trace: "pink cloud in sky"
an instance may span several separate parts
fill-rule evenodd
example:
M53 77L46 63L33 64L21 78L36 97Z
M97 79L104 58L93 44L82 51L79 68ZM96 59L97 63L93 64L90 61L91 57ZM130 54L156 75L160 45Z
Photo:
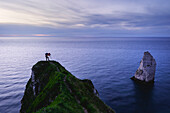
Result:
M22 34L24 35L20 34L0 34L0 37L33 37L31 36L39 37L43 37L54 36L56 35L46 34Z

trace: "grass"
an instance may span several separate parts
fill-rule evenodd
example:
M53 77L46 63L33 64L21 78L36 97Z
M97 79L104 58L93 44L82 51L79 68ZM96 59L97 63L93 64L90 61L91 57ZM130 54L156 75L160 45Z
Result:
M23 99L22 100L21 112L25 112L30 113L34 112L41 113L84 113L84 109L85 109L90 113L114 113L114 111L100 100L94 93L94 87L91 81L86 79L85 80L81 80L72 75L72 74L65 69L62 65L57 62L53 61L48 62L42 61L39 62L33 66L32 70L34 71L36 84L35 82L36 89L35 87L36 96L35 94L34 96L33 89L31 79L28 81Z

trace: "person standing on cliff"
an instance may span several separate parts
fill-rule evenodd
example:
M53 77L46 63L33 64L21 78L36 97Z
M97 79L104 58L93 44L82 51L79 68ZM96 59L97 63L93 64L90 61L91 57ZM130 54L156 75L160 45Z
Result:
M49 61L49 56L52 54L48 53L45 53L46 61Z

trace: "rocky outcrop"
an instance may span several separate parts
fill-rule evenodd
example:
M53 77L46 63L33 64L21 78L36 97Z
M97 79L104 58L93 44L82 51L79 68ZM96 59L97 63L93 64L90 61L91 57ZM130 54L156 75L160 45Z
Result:
M140 81L148 83L150 82L154 82L155 73L156 69L156 62L152 55L147 51L148 52L144 52L144 55L140 63L140 65L135 74L136 75L131 78L134 80Z
M21 107L20 112L23 113L30 113L34 112L41 113L81 113L114 113L114 111L100 100L98 96L98 91L94 88L93 84L90 79L89 81L88 79L82 80L79 79L74 76L69 72L59 63L55 61L41 61L39 62L33 66L32 71L31 77L27 83L24 95L21 101Z

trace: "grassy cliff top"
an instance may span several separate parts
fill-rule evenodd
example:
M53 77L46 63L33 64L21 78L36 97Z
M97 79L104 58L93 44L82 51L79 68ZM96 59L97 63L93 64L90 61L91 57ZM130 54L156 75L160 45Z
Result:
M98 94L93 85L91 81L86 79L85 80L81 80L77 78L74 76L69 72L59 63L55 61L40 61L34 65L32 69L32 74L26 86L25 92L23 97L21 101L22 104L20 112L25 112L29 113L33 112L42 113L114 113L114 111L109 107L101 101L97 95Z

